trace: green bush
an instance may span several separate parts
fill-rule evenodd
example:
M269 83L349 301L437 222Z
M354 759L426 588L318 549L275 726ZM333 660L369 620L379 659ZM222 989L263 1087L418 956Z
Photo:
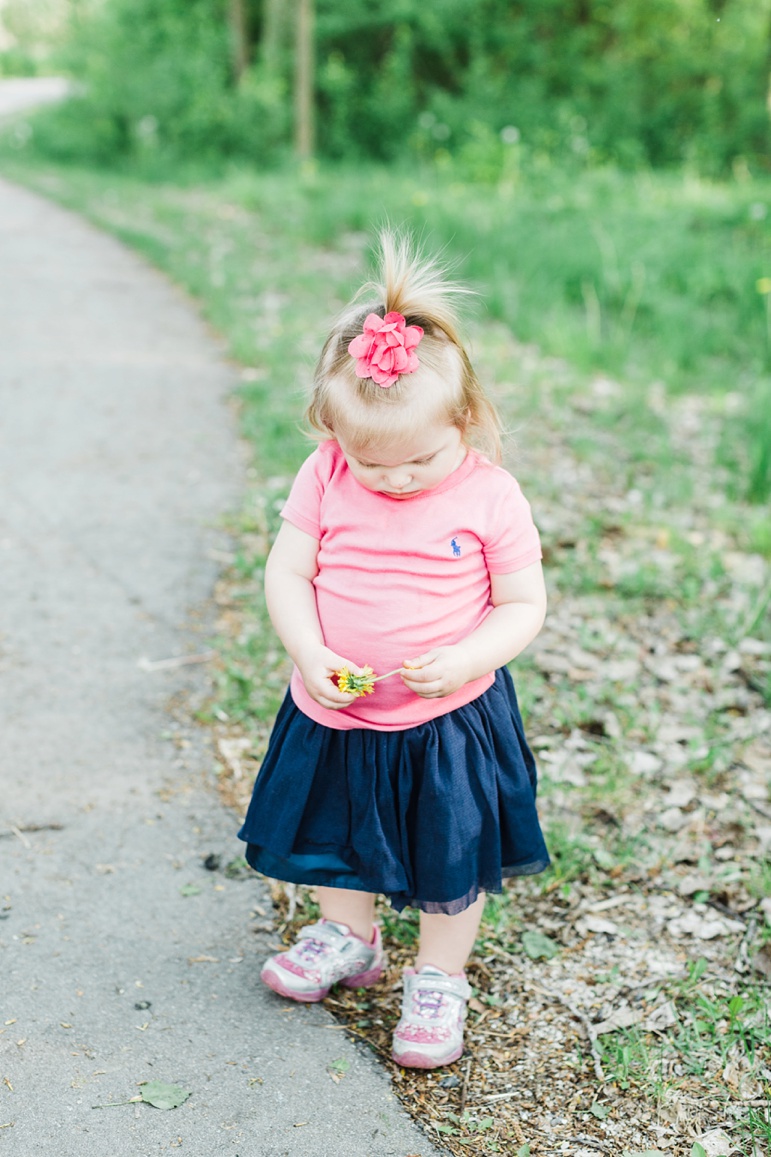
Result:
M319 0L319 93L322 149L334 156L368 155L390 160L404 155L405 142L417 129L420 151L460 150L473 141L481 123L496 137L514 127L527 147L538 153L625 165L691 163L709 172L725 170L740 156L759 168L767 164L768 136L766 46L771 8L768 0L618 0L448 0L436 5L378 0Z
M6 49L0 53L0 77L29 77L37 75L38 70L37 63L33 56L22 47L14 46Z
M38 116L34 127L35 147L56 159L83 159L100 164L125 158L146 162L154 158L206 160L230 156L247 156L257 161L272 159L288 130L284 86L255 67L237 87L233 82L228 28L219 4L208 0L110 0L75 27L62 61L81 82L82 94L65 104Z
M579 166L612 163L629 169L685 163L700 172L761 171L768 165L767 46L771 0L447 0L317 0L316 97L320 153L338 159L457 158L475 179L497 181L524 156L570 160ZM266 164L291 144L292 99L291 21L283 15L282 37L274 43L266 29L277 0L244 0L252 63L236 84L234 78L232 33L228 0L101 0L74 23L63 63L84 87L80 98L41 119L37 146L50 155L102 161L118 159L247 157Z

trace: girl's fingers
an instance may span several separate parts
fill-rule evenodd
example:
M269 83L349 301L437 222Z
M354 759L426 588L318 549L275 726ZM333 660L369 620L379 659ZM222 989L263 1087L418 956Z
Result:
M326 691L320 694L318 701L323 706L329 709L336 709L347 706L357 697L349 693L336 691Z
M423 669L414 671L410 670L402 673L401 678L407 685L414 684L421 687L421 689L425 689L426 685L437 681L437 673Z
M426 681L414 680L409 681L402 675L405 685L411 690L424 697L431 695L440 694L442 691L442 682L435 679L427 679Z
M412 670L418 670L426 666L436 658L436 651L431 651L413 659L404 660L402 665L405 669Z
M357 674L361 673L361 669L355 664L339 656L334 656L328 661L327 670L330 677L343 668L347 668Z

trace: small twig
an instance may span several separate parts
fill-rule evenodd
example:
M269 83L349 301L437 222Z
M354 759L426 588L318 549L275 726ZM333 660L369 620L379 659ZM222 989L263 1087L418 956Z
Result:
M288 901L288 911L285 922L286 925L290 924L294 918L296 912L297 900L297 888L296 884L290 883L285 883L285 891Z
M750 807L764 817L764 818L771 819L771 810L764 807L756 801L745 796L743 797Z
M630 993L643 988L653 988L661 986L663 980L670 981L688 976L685 970L674 973L669 973L664 977L658 977L650 976L643 981L632 984L622 983L618 988L618 994L625 993Z
M38 832L48 830L63 830L63 825L60 823L50 823L48 824L38 824L18 825L12 826L7 829L0 831L0 838L13 836L20 837L20 833Z
M341 1026L347 1032L360 1039L365 1043L376 1053L386 1061L393 1062L390 1051L376 1044L374 1040L370 1037L350 1025Z
M749 959L749 951L757 929L757 919L754 914L748 919L748 925L741 942L734 965L734 971L742 974L751 970L751 965Z
M520 1146L527 1144L526 1136L515 1116L511 1121L510 1124L516 1136L517 1142ZM533 1126L530 1123L529 1128L535 1128L536 1131L540 1132L537 1126Z
M11 830L13 835L17 836L22 843L27 849L31 849L32 845L31 844L17 827L12 827Z
M706 905L718 911L729 918L738 920L747 923L750 918L732 909L718 900L714 899L709 899L705 901Z
M92 1109L103 1109L111 1107L120 1107L132 1104L142 1103L143 1099L140 1095L123 1102L111 1102L109 1103L92 1105Z
M468 1093L468 1087L473 1058L469 1057L467 1064L461 1093L459 1111L459 1115L462 1115L465 1109Z
M565 1007L582 1025L591 1051L595 1076L600 1083L604 1084L606 1079L602 1067L600 1055L596 1045L596 1039L593 1032L591 1023L586 1015L562 996L539 985L532 986Z

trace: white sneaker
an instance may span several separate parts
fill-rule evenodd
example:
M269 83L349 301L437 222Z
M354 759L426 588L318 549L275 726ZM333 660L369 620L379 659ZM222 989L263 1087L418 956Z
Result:
M401 1018L394 1033L392 1059L402 1066L429 1069L448 1064L458 1059L463 1051L463 1028L471 990L464 974L450 975L431 965L426 965L417 973L409 967L404 973L404 989Z
M266 985L284 997L303 1002L321 1001L329 992L333 984L340 982L350 988L370 986L379 980L385 964L379 927L375 925L373 941L369 944L351 932L346 925L323 919L300 930L297 943L287 951L270 957L262 969L261 978Z

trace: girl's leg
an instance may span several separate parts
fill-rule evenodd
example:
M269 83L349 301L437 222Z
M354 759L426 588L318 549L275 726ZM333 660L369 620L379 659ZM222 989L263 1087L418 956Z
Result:
M284 997L303 1002L315 1002L325 998L334 984L341 982L349 987L367 987L377 982L383 970L384 960L381 942L373 923L375 897L369 893L327 887L316 889L323 916L331 925L311 925L289 950L270 957L262 967L261 978L266 985ZM345 924L353 936L336 926Z
M482 893L471 906L456 915L420 912L420 949L414 966L417 972L425 965L432 965L451 975L462 972L473 947L484 907L485 897Z
M375 894L354 890L319 886L315 888L322 915L325 919L347 925L352 932L368 944L372 942L375 904Z
M429 1069L452 1063L463 1053L463 1026L471 988L466 978L461 975L475 940L484 905L485 896L481 894L470 907L455 915L420 913L421 944L414 968L405 970L401 1018L394 1032L392 1056L397 1063L409 1067ZM428 964L449 975L443 976L421 971Z

